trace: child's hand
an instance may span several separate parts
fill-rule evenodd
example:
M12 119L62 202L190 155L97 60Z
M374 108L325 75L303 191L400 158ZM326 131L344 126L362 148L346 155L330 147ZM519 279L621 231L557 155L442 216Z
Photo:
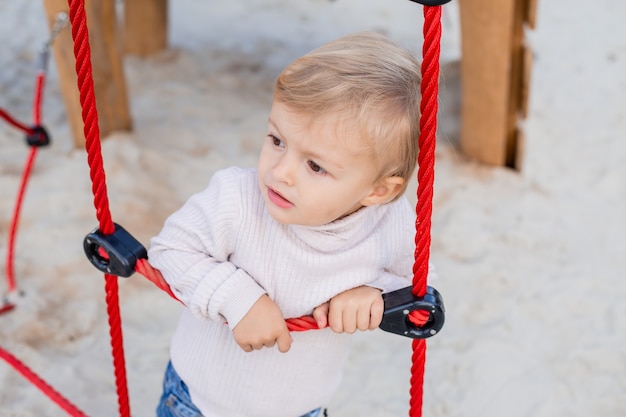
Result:
M262 295L248 312L234 328L233 331L235 340L242 349L247 352L254 350L259 350L265 347L271 347L277 344L280 352L287 352L290 348L292 339L279 307L266 295Z
M339 333L344 332L349 333L353 333L357 330L372 330L377 328L381 323L384 310L384 302L382 298L381 291L375 288L366 286L361 286L341 293L334 297L328 302L321 305L314 309L313 315L319 328L323 328L328 326L335 332Z

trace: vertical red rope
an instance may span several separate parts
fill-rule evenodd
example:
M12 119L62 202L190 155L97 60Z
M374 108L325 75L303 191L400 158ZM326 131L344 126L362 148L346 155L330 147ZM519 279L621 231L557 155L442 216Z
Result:
M14 254L17 232L22 205L30 176L38 150L37 146L32 146L29 153L26 161L16 199L12 220L10 226L8 247L6 261L7 284L9 293L10 293L16 290L16 284L14 272Z
M422 98L421 103L420 134L419 140L420 150L418 158L418 183L416 212L417 216L415 241L416 245L413 284L413 293L417 296L423 296L426 292L430 253L432 205L434 182L434 171L438 102L439 61L440 51L441 25L441 6L424 6L424 36L421 91ZM421 417L423 401L423 387L426 350L426 343L424 339L415 339L412 344L413 351L412 366L410 410L409 415L413 417Z
M26 162L16 200L15 208L10 227L6 269L9 293L15 291L16 287L13 262L17 228L21 211L22 203L38 149L38 145L32 145ZM31 370L22 362L0 346L0 358L5 361L55 403L73 417L87 417L84 413ZM33 121L34 127L41 127L43 94L46 73L45 66L37 74L33 103ZM0 116L6 118L9 123L22 130L28 135L33 134L34 129L15 121L0 108ZM0 307L0 314L12 310L15 306L9 302Z
M30 176L38 151L38 146L31 146L22 175L19 187L9 232L9 237L6 261L6 270L8 293L16 291L16 282L14 272L14 253L16 241L16 237L22 205ZM33 122L34 126L41 126L42 100L45 81L45 73L42 69L37 75L34 92L33 109ZM14 126L22 130L28 135L32 133L32 128L25 126L13 119L7 114L6 119Z
M33 122L35 126L41 126L42 102L43 92L45 80L45 74L44 70L40 70L37 76L36 81L33 104Z
M74 45L74 53L76 60L76 68L86 143L86 148L94 198L94 203L100 231L106 235L113 233L115 229L109 208L106 183L100 144L100 137L90 54L89 36L84 5L84 0L68 0ZM124 354L120 311L119 304L117 276L105 274L105 289L112 351L120 416L129 417L130 412Z
M69 0L70 14L70 21L72 25L72 35L74 42L74 53L76 60L77 83L80 94L80 100L84 125L84 132L89 166L97 218L99 222L99 229L106 235L114 233L114 227L110 213L105 176L100 144L100 135L98 121L98 115L95 98L88 30L86 22L86 16L84 6L84 0Z

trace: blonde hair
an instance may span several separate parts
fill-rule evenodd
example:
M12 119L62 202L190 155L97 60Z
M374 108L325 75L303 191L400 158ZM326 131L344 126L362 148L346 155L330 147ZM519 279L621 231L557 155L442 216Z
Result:
M402 194L414 171L417 162L420 106L420 65L416 58L408 51L391 42L386 36L372 32L363 32L342 37L318 48L296 60L283 70L277 79L274 91L274 100L287 106L290 110L310 117L312 122L328 116L339 116L347 129L355 129L366 142L376 161L379 171L377 180L390 176L397 176L404 179L404 185L397 197Z

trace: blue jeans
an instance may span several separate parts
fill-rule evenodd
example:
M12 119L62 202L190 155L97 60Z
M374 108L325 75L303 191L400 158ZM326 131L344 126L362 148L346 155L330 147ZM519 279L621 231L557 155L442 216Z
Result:
M186 385L174 369L169 361L165 374L163 384L163 392L159 403L156 410L156 417L203 417L201 413L192 402L190 396L188 389ZM323 417L327 416L326 411L320 408L310 412L300 417Z

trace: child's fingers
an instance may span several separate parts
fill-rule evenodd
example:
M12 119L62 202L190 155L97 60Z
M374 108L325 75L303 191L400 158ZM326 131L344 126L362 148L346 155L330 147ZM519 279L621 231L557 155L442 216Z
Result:
M246 352L252 352L254 350L252 345L248 344L239 344L240 348Z
M372 318L369 309L362 309L357 312L357 314L356 321L358 330L364 331L370 329Z
M369 329L372 330L378 328L381 322L384 314L384 302L381 297L379 300L377 300L372 304L370 312L370 325Z
M345 331L345 327L344 312L342 309L337 308L334 304L330 309L328 315L328 325L333 331L337 333L341 333Z

